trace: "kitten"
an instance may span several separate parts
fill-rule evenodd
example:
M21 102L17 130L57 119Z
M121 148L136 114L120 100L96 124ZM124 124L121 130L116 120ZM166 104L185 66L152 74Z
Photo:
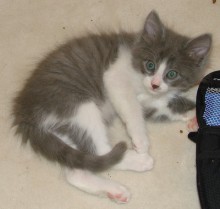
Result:
M14 116L14 124L18 133L22 136L23 142L29 141L35 151L40 153L50 160L59 162L65 169L66 178L68 182L82 190L93 194L106 196L119 203L125 203L129 201L131 195L127 188L118 183L98 176L95 172L103 171L111 167L118 169L142 172L151 169L153 165L153 161L148 152L149 143L141 104L138 99L151 95L148 102L153 104L151 100L153 98L155 102L163 98L165 99L174 93L187 90L199 81L199 72L203 69L211 43L211 35L205 35L192 39L179 35L164 27L157 14L153 11L148 16L144 25L144 29L139 33L129 33L90 35L70 41L49 54L37 67L15 100L13 112ZM121 142L111 148L106 132L107 126L115 115L119 116L124 123L134 146L133 150L127 150L125 142Z

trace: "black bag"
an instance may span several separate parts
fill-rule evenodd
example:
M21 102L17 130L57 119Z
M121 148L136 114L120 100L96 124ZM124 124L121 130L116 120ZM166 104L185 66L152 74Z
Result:
M199 127L198 131L189 133L188 137L196 143L196 158L197 180L197 186L201 205L202 209L220 209L220 71L216 71L207 75L202 81L199 86L197 94L196 109L197 119Z

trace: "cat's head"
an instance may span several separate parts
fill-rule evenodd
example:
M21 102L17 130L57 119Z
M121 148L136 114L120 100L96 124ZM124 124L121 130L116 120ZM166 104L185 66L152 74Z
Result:
M156 95L162 94L172 90L177 90L184 91L198 83L201 78L206 65L209 52L211 47L212 39L210 34L205 34L193 39L186 37L175 32L164 26L156 12L152 11L147 18L142 32L133 49L133 66L142 73L144 85L149 92Z

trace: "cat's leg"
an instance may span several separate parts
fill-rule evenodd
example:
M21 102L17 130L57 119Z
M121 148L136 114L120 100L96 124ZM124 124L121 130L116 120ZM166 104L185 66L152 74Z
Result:
M142 110L140 104L137 102L135 94L134 94L131 89L129 93L125 93L121 92L121 96L120 93L121 90L119 90L119 92L113 92L115 90L112 90L111 94L113 102L114 105L117 110L117 112L122 120L126 125L126 126L128 133L132 140L132 144L133 144L135 150L140 153L145 153L148 151L149 143L148 137L146 132L145 123L143 116Z
M56 136L66 144L76 149L77 147L85 151L81 146L89 146L89 145L93 146L92 152L97 152L95 153L99 155L103 155L113 150L108 141L107 134L105 124L102 118L101 112L98 107L94 102L86 102L88 103L81 104L77 110L75 111L74 115L70 115L69 117L62 121L53 115L48 115L42 125L44 129L49 131ZM89 152L89 147L85 149Z
M95 145L96 153L98 155L103 155L111 151L112 147L110 146L105 125L103 120L102 117L101 112L97 106L94 102L87 102L89 103L82 104L78 109L76 114L72 120L71 122L86 131L86 132L91 139L93 144Z
M120 184L111 180L106 179L102 177L97 176L94 174L88 171L79 169L70 169L66 168L65 171L66 178L69 183L74 186L80 189L81 190L95 195L107 197L114 201L118 203L126 203L130 200L131 196L131 195L127 188Z
M192 109L194 110L191 110L182 115L182 120L186 122L187 126L187 129L190 131L197 131L199 127L198 126L196 114L196 109Z
M122 62L119 61L112 65L110 69L104 74L104 81L107 92L110 99L115 109L119 116L126 125L128 133L131 138L135 148L137 152L142 153L147 153L149 145L148 137L146 133L145 122L144 120L141 106L137 100L136 95L136 90L133 84L133 74L135 74L133 69L129 69L129 66L126 65L126 62L123 62L123 59L129 59L129 54L123 54L123 52L119 52L119 57L122 56L122 58L117 58ZM125 63L125 66L122 64Z
M188 98L180 97L182 96L174 97L174 98L163 103L163 102L159 103L160 105L158 108L156 104L154 105L149 106L149 98L146 94L141 94L137 97L144 110L145 115L145 119L148 120L150 119L158 122L161 121L181 121L186 122L188 130L191 131L196 131L198 128L198 126L196 118L195 101L193 99L189 100Z
M111 95L113 99L114 106L115 106L120 117L125 124L129 135L131 138L133 146L136 151L140 153L144 153L148 152L149 144L148 136L147 135L145 126L145 122L143 116L142 110L140 104L137 102L136 97L132 89L126 89L131 92L126 92L126 93L121 90L118 92L112 92L115 90L112 90Z
M191 131L196 131L198 128L198 126L196 118L196 96L198 88L198 86L195 86L186 92L181 93L179 96L170 101L169 106L169 108L173 111L177 113L177 118L179 116L179 120L184 121L186 122L188 130Z
M170 118L171 121L181 121L185 122L187 127L188 131L197 131L198 129L198 125L196 115L196 111L197 110L194 109L190 110L184 113L179 114L177 113L172 115Z
M91 172L86 170L65 168L65 173L67 181L72 185L78 188L83 191L96 195L99 195L107 197L119 203L126 203L130 200L131 195L127 188L116 182L97 176ZM76 125L86 132L90 137L95 147L96 154L101 155L108 153L112 149L108 142L107 136L104 123L102 120L101 113L98 107L92 102L87 102L89 103L82 104L78 109L76 113L72 119L71 118L71 123L73 126ZM70 143L66 140L70 140L69 137L65 138L61 137L61 140L65 141L65 143Z

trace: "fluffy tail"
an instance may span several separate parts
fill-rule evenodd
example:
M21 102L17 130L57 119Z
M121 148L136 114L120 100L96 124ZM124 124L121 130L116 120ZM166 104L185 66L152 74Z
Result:
M94 155L85 153L75 149L62 142L59 138L54 135L50 133L37 130L35 128L25 124L21 125L21 123L17 128L17 133L22 134L23 142L27 142L29 139L33 148L36 152L40 153L50 160L59 162L62 165L72 168L86 169L94 172L98 172L106 170L114 165L119 162L122 158L127 148L127 147L125 142L121 142L115 145L111 151L105 155L99 156Z

